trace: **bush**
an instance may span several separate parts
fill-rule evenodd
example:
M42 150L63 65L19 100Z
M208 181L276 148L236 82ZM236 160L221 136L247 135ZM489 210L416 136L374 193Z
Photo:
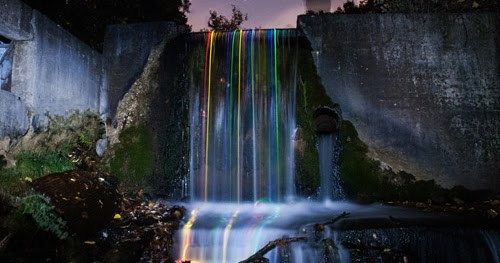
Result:
M68 237L66 222L58 215L56 213L53 206L50 203L50 199L44 195L38 194L30 194L23 197L18 198L17 201L18 207L22 213L22 214L26 214L31 216L41 229L54 234L60 239L64 239Z

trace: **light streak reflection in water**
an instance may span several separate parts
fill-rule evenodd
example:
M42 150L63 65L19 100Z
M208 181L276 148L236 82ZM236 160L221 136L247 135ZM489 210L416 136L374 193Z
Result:
M310 202L302 202L290 204L254 204L246 203L242 204L226 203L193 203L187 208L196 210L196 221L191 225L191 219L185 225L177 238L183 241L184 246L179 248L179 260L191 260L191 262L215 263L228 262L239 262L249 257L269 242L286 236L290 237L305 236L309 235L311 230L306 227L312 223L325 222L339 215L344 211L351 212L351 217L361 218L377 216L383 218L394 216L411 218L415 215L401 208L378 206L380 205L363 206L345 202L333 202L327 201L322 203ZM293 243L291 249L294 260L289 262L314 262L309 260L317 259L319 251L312 250L310 244L300 243ZM273 262L278 262L276 249L265 255Z

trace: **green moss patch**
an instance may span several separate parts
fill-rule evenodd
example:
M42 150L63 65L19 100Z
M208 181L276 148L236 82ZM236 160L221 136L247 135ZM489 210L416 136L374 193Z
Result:
M295 157L296 174L295 180L298 187L297 191L299 195L308 196L314 194L320 183L319 172L319 158L318 151L316 147L316 136L313 124L313 113L318 107L325 106L333 108L337 107L331 100L327 94L321 82L316 70L312 55L309 49L305 47L309 44L305 43L300 43L298 67L297 102L296 115L297 119L297 123L300 129L300 135L297 139L303 142L302 152L296 152Z
M146 186L147 179L153 174L154 166L154 158L153 139L149 130L143 126L131 127L126 129L121 133L119 138L120 142L115 149L114 154L110 162L110 167L112 174L118 177L122 183L129 186L142 188Z

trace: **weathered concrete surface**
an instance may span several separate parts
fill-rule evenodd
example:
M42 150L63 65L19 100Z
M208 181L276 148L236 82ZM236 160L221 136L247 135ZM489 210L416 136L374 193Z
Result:
M17 0L0 0L0 35L12 40L27 40L32 38L32 31L30 23L31 17L31 8L22 2Z
M7 136L11 136L13 137L21 135L27 132L29 125L28 113L28 109L24 103L16 96L11 93L6 91L0 90L0 108L2 109L2 113L0 115L0 140Z
M23 100L33 114L34 126L43 126L46 120L45 115L66 115L76 110L93 110L98 112L101 87L102 67L102 56L69 33L38 12L33 10L32 22L34 39L30 41L16 41L12 73L12 84L11 91Z
M152 49L157 46L164 40L168 40L186 31L185 27L180 27L172 22L154 22L152 23L145 23L121 25L114 25L107 28L104 45L103 52L105 60L106 78L104 82L104 88L108 93L108 105L102 105L101 108L109 109L109 116L114 119L119 102L129 90L134 82L140 77L145 67ZM101 110L104 112L108 110Z
M171 34L166 34L163 41L157 46L152 48L141 74L119 102L116 111L116 125L107 125L107 133L111 149L119 140L119 134L127 128L137 126L145 126L151 133L153 141L154 153L155 158L153 175L148 180L155 188L155 192L173 199L182 197L181 191L182 187L180 179L188 174L188 141L187 130L189 118L188 111L187 85L185 81L186 64L184 60L187 54L186 47L186 41L181 37L173 38Z
M444 186L449 187L460 184L470 188L486 188L500 190L500 17L498 13L466 14L399 14L299 16L298 25L310 41L318 71L329 96L341 106L344 119L353 122L361 137L369 146L374 156L398 170L404 170L424 179L434 179Z

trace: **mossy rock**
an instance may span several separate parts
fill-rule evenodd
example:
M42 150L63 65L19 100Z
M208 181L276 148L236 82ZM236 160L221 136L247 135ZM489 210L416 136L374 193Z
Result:
M145 188L149 177L153 174L154 166L154 157L153 140L151 132L144 126L135 127L125 128L119 136L120 143L115 146L114 153L110 161L110 167L111 173L119 178L120 182L129 187L141 189Z

